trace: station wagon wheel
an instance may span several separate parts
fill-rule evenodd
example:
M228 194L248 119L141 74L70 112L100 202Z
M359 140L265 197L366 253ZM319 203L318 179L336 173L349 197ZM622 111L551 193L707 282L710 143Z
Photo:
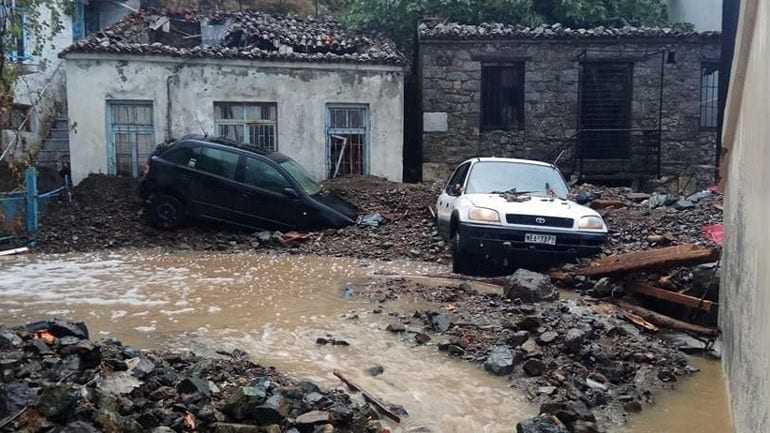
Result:
M167 229L172 229L181 225L185 218L185 214L184 207L181 201L172 196L166 195L159 195L150 200L149 213L151 223L158 228Z

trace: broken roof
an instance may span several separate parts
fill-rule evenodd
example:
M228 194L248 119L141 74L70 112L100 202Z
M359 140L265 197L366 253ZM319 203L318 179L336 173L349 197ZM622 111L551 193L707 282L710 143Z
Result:
M557 24L545 25L533 27L495 23L483 23L479 25L468 25L456 23L434 22L424 22L419 25L419 35L421 40L522 40L533 39L544 40L551 39L598 40L633 39L670 39L693 40L719 40L720 32L704 32L684 31L671 28L659 27L637 27L629 26L614 28L607 27L583 28L574 29Z
M163 14L152 10L144 10L127 16L111 27L93 34L63 50L61 57L71 53L96 53L205 58L226 58L256 60L394 65L405 65L405 58L397 49L392 41L384 37L347 30L331 17L305 17L293 15L277 15L254 11L246 11L206 16L194 14L176 15Z

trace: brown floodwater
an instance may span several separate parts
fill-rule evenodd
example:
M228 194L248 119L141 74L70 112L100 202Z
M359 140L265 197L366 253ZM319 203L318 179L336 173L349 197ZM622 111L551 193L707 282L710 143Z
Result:
M348 294L386 274L414 274L446 271L438 265L412 262L383 262L335 258L271 255L167 254L151 251L62 255L0 257L0 324L11 325L53 316L87 321L93 338L114 337L137 347L191 349L205 354L216 350L239 348L248 352L256 362L276 367L295 376L312 379L328 387L342 386L331 372L338 369L381 399L404 406L410 415L393 432L418 431L422 426L434 432L510 433L518 421L535 414L536 409L504 380L489 375L476 366L449 358L432 347L418 347L384 331L388 310L410 311L431 307L423 302L408 299L389 305L383 314L374 314L368 300ZM659 396L657 403L615 431L622 433L723 433L730 432L724 385L718 362L696 359L692 361L703 372L681 382L679 390ZM329 334L349 342L351 346L317 346L315 339ZM365 369L378 365L384 367L384 374L372 378Z

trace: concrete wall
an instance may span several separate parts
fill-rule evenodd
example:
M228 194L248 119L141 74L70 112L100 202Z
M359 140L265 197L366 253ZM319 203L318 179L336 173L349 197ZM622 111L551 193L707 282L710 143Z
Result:
M726 179L727 201L725 211L727 240L723 255L723 267L719 317L724 341L723 363L727 374L736 433L770 433L770 265L770 231L767 226L770 218L770 111L767 104L770 91L770 4L765 0L743 0L741 4L741 14L727 108L725 114L724 144L727 150Z
M43 35L31 35L31 47L35 45L37 36L44 38L45 43L40 54L26 60L21 68L25 71L17 80L15 92L15 103L34 106L30 124L31 132L22 132L13 151L9 156L13 159L25 158L30 153L36 152L46 135L49 126L56 114L57 108L63 106L65 101L64 68L59 66L63 64L63 60L58 58L58 53L72 43L72 26L71 17L64 14L62 18L64 29L51 37L50 33ZM13 143L16 135L15 131L6 130L2 132L3 148ZM48 7L44 6L40 16L44 17L50 14Z
M701 66L703 61L719 59L719 41L714 39L707 42L659 41L637 42L531 41L423 41L420 45L420 66L424 120L428 126L423 132L423 179L443 178L456 163L474 156L505 156L535 159L552 159L563 148L573 142L577 127L580 62L580 57L587 49L589 60L634 59L632 113L632 128L657 128L659 100L661 54L642 56L644 52L655 53L663 49L675 52L675 62L665 64L662 150L663 174L681 175L698 165L713 178L716 147L716 130L700 128L700 110ZM482 59L519 59L525 62L524 95L524 129L485 131L480 129ZM433 127L432 120L445 114L448 128L443 131Z
M178 137L188 134L214 133L214 102L271 102L277 104L277 149L297 160L319 179L325 177L325 119L326 105L332 103L367 104L370 120L368 163L370 174L398 181L402 179L403 124L403 69L398 67L327 64L252 62L235 60L181 59L138 57L124 59L102 55L70 54L66 62L67 86L71 130L70 137L72 180L77 183L90 174L107 172L107 149L106 100L151 100L154 105L155 142L160 142L167 138L167 77L176 75L171 84L171 137Z
M672 22L687 22L693 24L697 31L720 31L722 26L722 5L724 0L669 0L669 17Z

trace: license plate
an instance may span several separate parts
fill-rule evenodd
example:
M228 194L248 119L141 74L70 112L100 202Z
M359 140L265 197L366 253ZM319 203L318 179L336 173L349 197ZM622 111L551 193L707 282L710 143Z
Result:
M539 234L527 233L525 235L525 242L528 243L543 244L552 245L556 245L556 235Z

